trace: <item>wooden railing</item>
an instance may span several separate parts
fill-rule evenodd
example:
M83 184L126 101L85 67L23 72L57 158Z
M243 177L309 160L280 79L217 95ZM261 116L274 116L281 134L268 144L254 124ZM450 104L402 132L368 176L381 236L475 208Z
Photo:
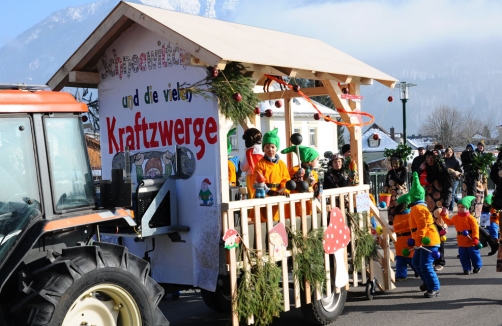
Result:
M323 191L321 200L314 198L312 193L292 194L289 198L285 196L280 196L230 202L224 205L223 215L223 234L229 229L236 229L239 233L244 245L248 248L256 250L258 257L264 257L269 254L266 241L268 232L273 228L276 223L281 222L293 231L300 230L305 235L312 229L322 228L327 229L331 205L337 205L345 217L347 212L354 213L356 205L355 200L357 194L369 192L369 185L360 186L331 189ZM361 278L363 282L367 279L367 270L371 279L376 278L379 285L383 290L391 289L393 282L393 273L391 267L392 253L389 247L389 240L392 235L387 222L381 219L379 211L375 205L371 203L370 210L384 230L382 236L378 237L379 251L379 258L377 262L372 261L369 267L365 265L364 258L362 263ZM292 251L287 251L286 256L280 265L282 269L284 311L290 311L289 282L293 282L294 296L294 307L300 307L302 301L300 295L300 281L289 275L288 270L292 269L293 260L287 258L292 257ZM227 270L230 275L232 295L236 291L238 267L250 268L252 262L246 261L238 261L235 249L230 249L230 255L227 255ZM330 296L334 282L334 274L330 270L330 260L329 255L325 253L325 269L327 278L326 295ZM310 284L304 283L304 303L309 304L312 296ZM359 282L358 270L353 270L350 276L353 286L358 286ZM307 214L307 202L311 204L314 218ZM295 203L300 203L302 209L299 214L295 212ZM233 326L238 325L238 318L234 310L233 315ZM351 257L355 257L355 246L351 246ZM279 219L274 221L274 211L278 211ZM359 219L362 227L370 222ZM316 291L316 300L320 300L320 292ZM290 217L299 216L298 218L286 218L286 211ZM344 258L347 265L347 251ZM352 232L350 239L354 239L354 233ZM261 223L262 216L266 221ZM252 324L252 319L247 321ZM345 287L349 289L349 283Z

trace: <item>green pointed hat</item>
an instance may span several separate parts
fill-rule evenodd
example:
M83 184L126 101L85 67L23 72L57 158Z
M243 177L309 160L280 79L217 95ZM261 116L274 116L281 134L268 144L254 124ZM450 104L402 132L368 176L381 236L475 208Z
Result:
M396 202L399 204L405 204L407 206L409 205L411 201L409 192L408 194L401 195L401 196L397 198Z
M488 204L488 205L492 205L493 199L493 194L488 195L486 198L485 196L484 202Z
M319 158L319 153L315 150L309 147L303 146L297 146L299 147L299 151L300 157L301 162L306 163L314 161L318 156ZM290 146L281 151L282 155L283 154L294 152L296 153L296 146Z
M232 145L231 142L230 137L236 133L236 128L233 128L229 130L227 134L227 153L230 153L232 149Z
M413 172L413 179L411 188L409 192L410 198L410 203L414 203L420 200L424 200L425 198L425 192L424 188L420 185L419 177L417 172Z
M457 203L462 205L467 209L469 209L471 206L472 201L475 200L476 197L474 196L466 196L464 197Z
M278 129L276 128L266 133L263 135L262 146L263 149L266 144L273 144L277 147L277 151L279 149L280 141L280 139L278 135Z

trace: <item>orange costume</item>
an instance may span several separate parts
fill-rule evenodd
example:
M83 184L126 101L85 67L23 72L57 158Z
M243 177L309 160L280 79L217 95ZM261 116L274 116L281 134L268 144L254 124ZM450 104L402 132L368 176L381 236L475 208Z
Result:
M410 253L407 257L412 258L414 250L408 246L408 241L411 237L410 226L410 210L406 210L401 214L395 215L394 224L394 232L396 233L397 239L395 243L395 250L397 256L404 256L402 253L403 249L408 248Z
M474 246L472 239L479 239L479 227L476 218L469 213L459 213L450 218L446 216L442 218L445 223L450 226L455 226L457 233L457 242L459 247L469 247ZM465 230L469 231L469 236L464 235L461 233Z
M259 161L255 167L255 172L260 172L265 178L266 182L268 188L273 191L277 191L285 187L288 180L289 182L289 174L286 165L283 161L279 160L274 163L270 161L264 157ZM272 210L273 212L273 218L275 222L279 220L278 206L274 206ZM266 223L266 213L261 212L261 221ZM283 192L287 193L290 191L286 190Z

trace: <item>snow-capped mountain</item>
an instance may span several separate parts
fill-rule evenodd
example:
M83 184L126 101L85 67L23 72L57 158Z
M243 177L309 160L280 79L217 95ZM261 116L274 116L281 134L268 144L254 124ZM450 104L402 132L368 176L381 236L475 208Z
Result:
M410 89L407 106L407 134L418 133L422 119L442 105L447 105L464 112L471 111L483 120L491 121L493 126L502 125L502 62L499 58L502 48L502 40L492 39L475 42L456 41L428 46L404 55L393 54L391 49L385 59L351 53L353 56L402 81L418 84ZM16 83L45 84L106 16L118 2L118 0L99 0L88 5L64 9L56 12L22 33L14 40L1 47L0 83ZM402 132L402 103L400 99L399 89L390 90L376 82L370 87L362 87L363 100L362 105L363 111L373 114L377 123L385 128L395 127L397 132ZM219 19L230 20L243 0L129 0L132 2ZM393 96L393 102L388 102L388 96Z
M0 68L0 83L18 83L45 84L49 79L62 65L118 3L118 0L99 0L88 5L67 8L56 12L22 33L14 40L0 48L0 57L2 61ZM238 0L131 0L131 2L213 18L224 19L227 13L232 10L238 4Z

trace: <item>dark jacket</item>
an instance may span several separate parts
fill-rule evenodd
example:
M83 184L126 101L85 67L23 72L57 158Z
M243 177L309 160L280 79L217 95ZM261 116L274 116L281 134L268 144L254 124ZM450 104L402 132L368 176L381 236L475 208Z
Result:
M347 170L343 168L339 170L336 170L332 168L330 168L326 173L324 179L323 185L323 189L331 189L335 188L346 187L350 185L350 180L349 175Z
M415 172L419 173L420 165L426 161L426 158L425 153L424 155L420 155L414 158L411 165L411 169L412 173Z
M453 155L449 158L444 157L444 163L446 167L446 168L450 168L458 172L462 173L460 162L455 156L456 155Z

